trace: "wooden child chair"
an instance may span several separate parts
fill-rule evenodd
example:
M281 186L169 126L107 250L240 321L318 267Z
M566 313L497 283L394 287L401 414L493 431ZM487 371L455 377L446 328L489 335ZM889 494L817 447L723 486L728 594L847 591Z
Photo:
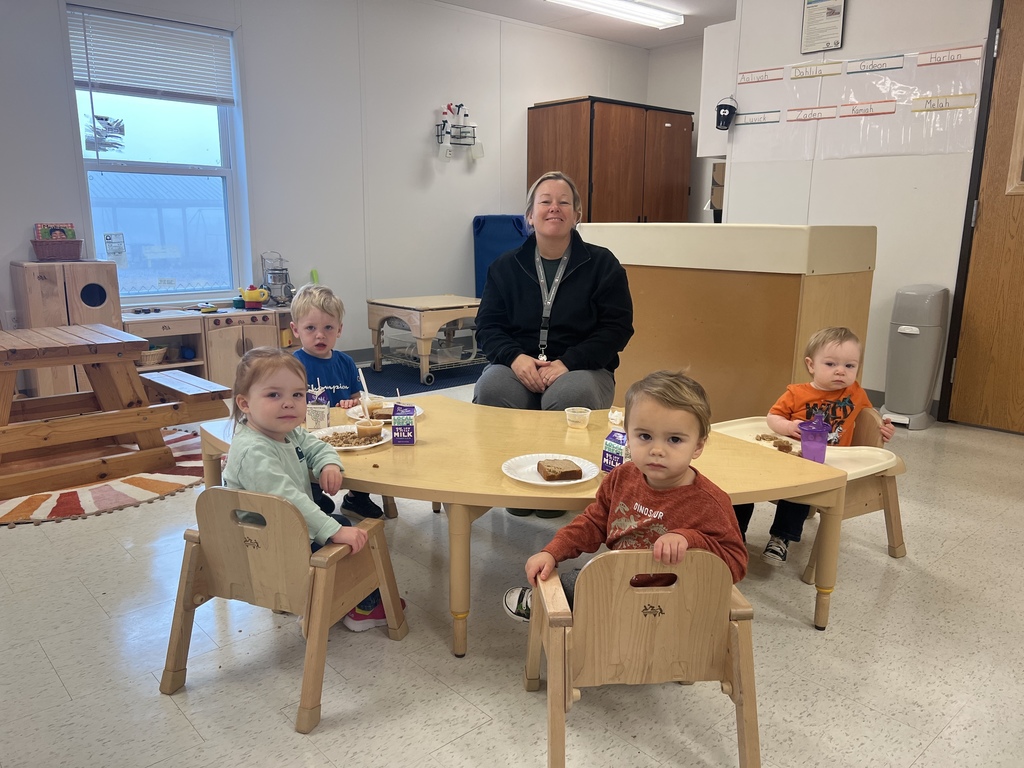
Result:
M654 561L650 550L606 552L596 556L581 571L575 585L574 608L570 610L559 578L555 575L534 588L524 680L527 691L539 690L542 650L547 660L548 768L562 768L565 763L565 715L580 697L579 688L611 684L717 681L736 706L740 768L760 766L751 624L753 609L732 583L731 572L720 558L704 550L689 550L679 564L668 567ZM632 587L629 582L637 573L673 573L678 579L669 587Z
M901 458L897 457L896 465L873 475L851 480L847 483L843 520L849 519L880 510L884 512L889 557L900 558L906 555L896 481L896 476L907 471ZM881 434L882 416L874 409L864 409L858 416L855 423L852 445L881 448L885 446ZM806 583L814 583L819 540L815 537L808 563L801 579ZM812 507L809 512L809 518L817 511Z
M381 520L364 520L358 525L368 533L368 544L355 555L347 545L327 545L311 555L307 525L295 505L276 496L212 486L198 496L196 512L199 530L185 530L185 548L165 667L159 688L163 694L172 694L184 685L195 609L212 597L242 601L261 607L302 616L301 628L306 644L301 693L295 729L308 734L319 722L328 630L375 589L380 589L391 639L400 640L408 633ZM253 513L261 517L265 523L239 521L238 512Z

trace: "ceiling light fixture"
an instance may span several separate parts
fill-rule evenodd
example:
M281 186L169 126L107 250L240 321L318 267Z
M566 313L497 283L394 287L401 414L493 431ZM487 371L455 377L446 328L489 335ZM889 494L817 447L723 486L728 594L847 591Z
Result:
M592 12L627 21L661 29L677 26L684 23L684 17L679 13L633 0L546 0L554 3Z

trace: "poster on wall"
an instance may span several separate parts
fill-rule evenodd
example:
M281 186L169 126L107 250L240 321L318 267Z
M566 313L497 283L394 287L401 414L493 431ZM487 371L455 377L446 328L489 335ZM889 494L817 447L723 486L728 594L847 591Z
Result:
M845 14L845 0L804 0L801 39L801 54L836 50L842 47L843 29Z

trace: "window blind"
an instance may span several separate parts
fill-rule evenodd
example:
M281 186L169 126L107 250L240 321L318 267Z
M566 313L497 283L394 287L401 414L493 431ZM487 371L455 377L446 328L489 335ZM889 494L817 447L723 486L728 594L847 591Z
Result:
M234 105L230 33L128 16L107 14L79 7L67 6L73 70L76 87L112 93L227 105Z

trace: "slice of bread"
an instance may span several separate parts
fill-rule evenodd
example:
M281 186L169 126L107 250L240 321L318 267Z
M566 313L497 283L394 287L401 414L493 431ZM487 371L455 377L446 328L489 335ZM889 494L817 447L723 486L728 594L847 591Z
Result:
M537 469L543 480L551 482L569 480L578 480L582 479L582 469L573 461L561 459L548 459L538 461Z
M390 421L393 416L394 404L389 404L373 410L370 416L372 419L376 419Z

